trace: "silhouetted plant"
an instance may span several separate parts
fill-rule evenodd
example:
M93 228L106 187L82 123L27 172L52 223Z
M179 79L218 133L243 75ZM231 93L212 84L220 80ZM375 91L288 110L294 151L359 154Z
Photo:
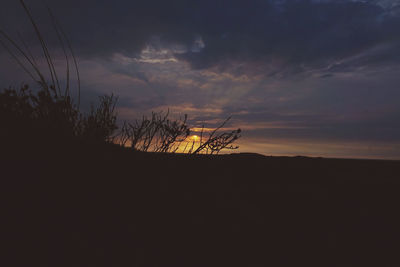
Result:
M62 97L58 96L54 93L55 89L52 87L40 90L37 94L33 94L27 84L18 90L14 89L7 89L0 93L0 104L1 122L7 132L11 135L15 135L21 132L33 131L37 134L42 131L42 135L47 137L54 134L66 136L73 136L76 122L78 118L78 112L74 107L69 97Z
M60 141L65 141L65 139L77 138L83 140L93 142L113 142L113 133L117 129L115 107L116 99L113 95L100 97L100 105L96 108L92 107L91 112L86 115L81 113L73 103L70 97L58 96L55 92L54 88L40 90L37 94L33 94L27 85L18 90L14 89L7 89L0 93L0 114L1 123L4 128L2 133L7 135L7 139L15 137L22 133L28 134L32 137L36 137L40 136L44 139L52 139L56 138Z
M190 129L186 123L187 119L187 114L185 114L183 120L180 119L175 121L171 121L167 119L160 128L159 139L159 145L156 149L156 152L176 152L179 148L182 142L186 140L186 139L190 134Z
M189 152L189 153L194 154L204 153L207 154L219 154L221 150L226 149L234 150L240 147L232 144L241 137L241 129L239 128L230 132L218 133L218 129L219 130L226 125L225 124L232 118L228 117L221 125L211 132L206 141L203 142L203 133L204 125L200 135L200 142L198 147L194 151L194 142Z
M120 135L121 144L125 146L128 142L132 149L140 151L148 151L149 148L156 131L155 132L156 126L155 126L158 116L154 113L152 113L152 118L148 119L147 117L143 116L141 120L137 120L133 123L129 123L125 121L122 127Z
M115 106L118 98L113 95L106 95L99 97L100 104L96 109L92 104L90 112L87 116L82 116L82 117L78 124L78 128L80 132L80 136L87 140L95 142L113 142L115 137L113 132L119 128L116 123L117 117L115 110Z
M128 145L135 150L141 151L168 152L175 152L179 149L179 144L185 140L190 134L190 129L186 123L187 119L187 115L185 115L183 120L172 120L168 119L169 113L168 111L164 116L162 112L158 113L152 112L152 115L150 119L144 116L143 116L141 120L137 120L133 123L129 123L125 122L121 129L121 133L119 137L121 146L122 145L130 144Z
M9 88L0 93L0 116L2 124L8 137L15 136L19 133L30 131L29 135L41 136L43 140L50 137L65 138L74 138L94 142L113 142L113 132L117 129L115 107L117 98L112 95L100 97L100 104L96 108L92 106L89 114L85 115L80 112L80 76L76 59L68 38L50 9L48 9L55 30L63 51L66 62L66 77L65 88L63 88L46 43L30 11L22 0L19 1L31 22L43 52L44 58L47 64L50 81L46 80L46 76L37 63L37 59L33 56L28 46L22 40L23 46L20 45L4 31L0 29L0 43L17 63L40 87L35 95L26 84L19 89ZM77 106L73 100L70 93L70 58L68 51L71 56L76 70L78 91Z
M64 90L61 87L61 83L59 79L59 75L54 65L54 61L50 53L47 45L41 32L30 11L23 0L19 0L30 21L42 49L45 61L46 61L51 82L46 79L46 75L37 63L38 61L31 52L29 48L21 38L22 46L17 43L13 38L4 31L0 29L0 44L10 55L16 62L39 86L42 90L42 93L46 94L51 91L51 92L55 97L64 98L70 97L70 65L69 63L71 55L76 72L78 85L78 109L80 104L80 76L77 62L71 45L65 33L54 15L48 7L48 9L52 22L66 60L66 82ZM68 52L66 48L67 46L69 50ZM27 61L24 64L23 60Z
M187 124L187 117L186 113L183 119L175 120L168 119L169 111L164 115L153 112L150 119L144 116L141 120L137 120L132 124L125 121L122 127L121 132L118 137L119 144L123 146L130 146L132 149L140 151L167 152L175 153L180 149L182 153L193 154L217 154L224 149L236 149L239 147L233 144L236 140L240 138L241 129L234 130L230 132L217 133L230 119L230 117L224 121L221 125L211 132L207 140L203 142L203 131L201 131L200 140L197 145L197 140L190 141L188 138L191 134L191 130ZM183 144L185 144L183 149Z

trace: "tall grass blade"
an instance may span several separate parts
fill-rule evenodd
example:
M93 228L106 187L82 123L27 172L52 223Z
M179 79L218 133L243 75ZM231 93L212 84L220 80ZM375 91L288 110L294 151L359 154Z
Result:
M17 33L19 38L27 54L30 58L33 63L32 65L38 66L37 65L37 63L29 47L25 42L22 36L18 31Z
M80 74L79 70L78 65L74 51L68 37L56 17L54 17L55 21L57 24L58 28L60 31L65 40L72 57L74 65L76 71L78 87L78 110L80 109L80 105L81 87L81 83Z
M65 96L69 96L70 80L70 73L69 58L63 41L62 38L60 31L58 27L56 19L52 12L50 8L46 5L49 14L52 20L52 23L55 31L57 35L59 41L61 45L63 53L65 57L66 63L66 88L64 94Z
M38 82L36 78L34 76L31 71L29 71L26 67L19 59L14 53L6 44L3 40L0 39L0 43L10 55L25 72L36 82ZM0 34L4 35L2 36L7 36L4 32L0 30ZM18 49L18 46L17 47Z
M19 0L29 18L32 25L35 31L37 37L40 43L46 59L48 66L53 86L57 86L59 93L59 95L61 95L61 91L59 83L54 65L45 41L30 11L26 5L23 0Z

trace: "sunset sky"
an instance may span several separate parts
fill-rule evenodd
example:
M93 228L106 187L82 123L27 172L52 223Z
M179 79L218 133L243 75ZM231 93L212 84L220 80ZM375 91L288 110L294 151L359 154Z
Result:
M50 0L48 4L63 26L76 52L82 80L82 101L85 108L100 95L113 93L119 96L118 111L121 119L133 120L151 112L169 109L174 118L188 113L192 127L213 127L232 114L228 127L244 129L239 152L254 152L269 155L295 155L337 157L400 159L400 0L235 0L114 0ZM40 58L39 46L31 26L17 0L2 0L0 12L0 27L19 41L18 32ZM26 0L48 41L59 72L64 72L65 63L46 9L42 1ZM34 84L5 51L0 46L0 83L2 87L17 86L24 82Z

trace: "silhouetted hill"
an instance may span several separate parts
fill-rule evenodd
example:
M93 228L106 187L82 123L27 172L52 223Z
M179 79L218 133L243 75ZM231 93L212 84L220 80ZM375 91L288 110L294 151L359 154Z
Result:
M142 153L111 145L94 145L70 143L44 147L39 144L32 144L28 147L4 146L1 153L2 177L2 241L6 246L0 261L9 261L4 266L387 266L399 266L400 236L398 209L400 201L400 161L349 160L297 157L267 157L255 154L237 154L216 156Z

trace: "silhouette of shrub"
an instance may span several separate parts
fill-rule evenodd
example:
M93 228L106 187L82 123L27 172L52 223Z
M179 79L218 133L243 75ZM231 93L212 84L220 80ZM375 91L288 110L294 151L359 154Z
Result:
M91 112L86 115L82 114L69 96L60 96L56 94L54 87L51 86L49 90L43 88L36 94L32 93L27 84L18 90L14 89L7 89L0 92L0 117L3 128L2 134L3 136L2 140L18 139L25 138L46 141L57 139L60 142L73 139L78 139L90 142L113 142L113 133L117 129L115 107L116 99L113 95L100 97L100 105L96 108L92 107Z
M137 120L133 123L124 122L120 136L120 144L124 146L128 144L132 148L139 151L170 152L175 152L179 149L179 144L185 140L190 134L190 130L187 124L187 115L185 114L184 119L174 120L168 119L169 113L168 111L164 116L161 112L157 113L153 112L150 119L144 116L143 116L141 120Z
M86 140L93 142L108 142L110 143L114 141L115 135L113 137L114 131L118 129L117 122L117 116L115 110L115 106L118 98L113 95L105 95L100 97L99 98L100 105L96 108L92 105L90 112L87 116L81 116L81 120L78 122L78 126L79 136Z
M187 119L187 114L185 114L183 120L171 121L167 119L160 128L159 141L159 145L156 150L158 152L175 152L179 149L180 145L190 134L190 129L186 123Z
M66 79L64 89L46 43L37 25L24 1L19 0L32 25L43 52L44 58L47 63L47 70L41 70L35 58L26 44L20 45L4 31L0 30L0 44L16 62L35 82L39 87L36 93L32 93L27 84L18 89L11 88L0 91L0 117L3 128L2 134L6 140L12 139L19 140L27 139L29 135L31 140L42 141L49 140L61 142L71 138L82 140L86 142L113 142L113 132L117 129L115 107L117 98L113 96L101 96L99 105L95 108L92 104L90 112L86 115L80 112L80 78L78 66L73 50L67 37L56 18L48 8L48 10L56 33L62 48L65 57L66 65L65 75ZM70 63L71 57L75 68L77 79L77 105L71 97L71 72ZM46 79L45 71L49 73L49 80Z
M180 148L183 153L192 154L217 154L224 149L236 149L239 147L233 144L236 140L240 138L241 129L234 130L230 132L217 133L231 118L226 119L221 125L211 132L208 138L203 143L203 130L198 145L196 140L190 141L187 140L191 133L191 130L187 124L187 113L183 119L175 120L170 120L168 111L164 116L161 112L157 113L153 112L151 118L143 116L141 120L137 120L133 123L124 122L118 137L120 146L129 146L135 150L147 152L147 151L158 152L169 152L176 153ZM186 144L184 148L181 146L185 142Z
M200 139L198 147L194 151L194 142L193 144L189 152L189 153L194 154L204 153L207 154L219 154L221 150L226 149L234 150L240 147L232 144L241 137L241 128L227 132L218 133L219 130L226 125L226 124L232 117L228 117L222 124L211 132L206 140L203 143L203 133L204 125L200 135Z

